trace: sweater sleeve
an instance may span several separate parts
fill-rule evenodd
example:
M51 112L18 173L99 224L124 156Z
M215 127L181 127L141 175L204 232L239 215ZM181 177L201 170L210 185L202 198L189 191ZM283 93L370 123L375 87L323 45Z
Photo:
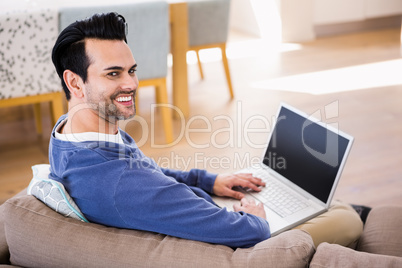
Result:
M267 221L259 217L241 212L232 212L220 208L195 194L187 184L178 181L184 181L192 185L199 185L200 178L205 178L209 176L205 171L191 171L187 173L176 173L175 178L165 175L155 163L144 157L132 159L116 157L117 151L113 148L98 148L89 144L84 148L77 145L69 145L65 148L59 146L67 146L65 141L53 141L59 145L54 145L53 153L61 153L57 161L52 161L52 172L64 185L87 219L92 222L114 227L150 231L187 239L225 245L232 247L249 247L270 237L270 230Z
M202 189L207 192L211 194L213 193L213 187L217 174L206 172L208 171L197 169L192 169L189 171L182 171L171 169L165 169L161 168L162 172L167 176L173 177L175 179L179 182L183 183L189 186L194 186Z
M232 212L222 209L195 195L187 185L178 182L174 179L157 170L144 169L140 170L127 169L121 174L119 183L115 189L114 202L115 208L126 227L131 228L161 233L182 238L226 245L232 247L249 247L270 237L270 229L267 221L257 216L241 212Z

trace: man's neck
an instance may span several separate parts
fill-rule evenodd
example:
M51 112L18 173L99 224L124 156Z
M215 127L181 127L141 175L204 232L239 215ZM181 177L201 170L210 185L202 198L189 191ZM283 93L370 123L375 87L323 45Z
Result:
M108 134L117 134L118 130L118 122L115 118L110 118L106 119L100 116L96 112L89 108L80 109L73 108L69 109L67 122L61 131L64 134L68 134L90 132L94 132Z

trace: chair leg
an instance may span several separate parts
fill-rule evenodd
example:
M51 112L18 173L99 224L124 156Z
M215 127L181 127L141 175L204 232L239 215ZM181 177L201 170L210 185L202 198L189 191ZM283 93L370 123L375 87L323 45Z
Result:
M41 104L39 103L34 103L33 106L34 110L34 114L36 129L38 134L42 134L43 129L42 128L41 110Z
M64 114L63 99L61 92L56 92L58 93L54 93L54 95L51 101L51 105L50 107L52 119L52 125L54 126L59 118Z
M137 88L135 95L135 102L136 114L138 113L139 109L139 91L138 89L140 88Z
M168 144L173 142L173 127L172 116L170 107L162 106L160 107L159 107L162 118L165 134L165 139ZM166 80L164 78L164 82L162 82L158 85L155 87L157 104L168 104L168 97L166 84Z
M231 99L235 98L234 97L234 94L231 80L229 68L228 61L226 53L226 43L224 43L220 45L221 50L222 54L222 60L224 67L227 81L229 89L229 91Z
M204 76L201 62L199 54L199 50L194 51L196 52L198 65L201 79L203 80L204 78Z

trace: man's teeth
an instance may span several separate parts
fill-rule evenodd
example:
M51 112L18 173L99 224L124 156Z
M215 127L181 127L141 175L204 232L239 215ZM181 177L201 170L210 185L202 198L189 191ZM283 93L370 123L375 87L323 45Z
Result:
M124 102L131 101L132 100L132 96L127 96L129 97L120 97L116 99L118 102Z

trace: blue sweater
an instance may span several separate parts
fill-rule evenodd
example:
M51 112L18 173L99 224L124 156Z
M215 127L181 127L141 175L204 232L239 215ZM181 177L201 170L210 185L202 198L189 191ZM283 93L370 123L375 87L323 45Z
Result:
M87 219L92 222L115 227L150 231L187 239L226 245L232 247L249 247L270 237L270 231L267 221L259 217L242 212L231 212L216 206L210 197L216 176L203 170L193 169L188 172L160 168L154 161L143 154L128 134L120 130L124 144L94 141L82 142L67 142L55 138L55 128L65 118L65 114L59 120L52 132L49 149L49 159L51 167L51 178L62 183Z

